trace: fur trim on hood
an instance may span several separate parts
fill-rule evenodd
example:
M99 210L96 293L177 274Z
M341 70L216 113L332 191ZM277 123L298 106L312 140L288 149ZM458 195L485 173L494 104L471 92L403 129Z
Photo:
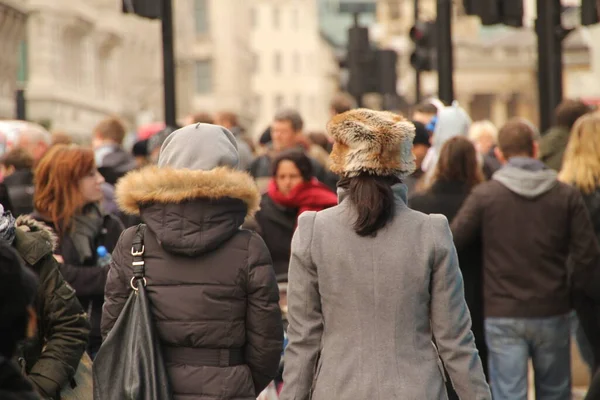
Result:
M150 166L139 170L130 172L116 184L115 196L121 210L131 215L140 215L140 205L147 203L177 203L198 198L218 199L223 198L234 198L242 201L248 206L247 216L253 216L259 208L261 196L255 183L249 174L226 167L220 167L207 171L183 169L176 169L169 167Z
M42 222L36 220L28 215L21 215L16 219L15 226L19 229L25 232L41 232L41 234L51 245L53 250L55 250L58 244L58 237L51 228Z
M415 133L415 126L400 115L389 112L376 111L367 109L356 109L334 116L327 126L327 131L335 140L332 152L330 170L342 176L351 177L364 173L382 176L388 176L395 175L401 177L411 174L415 168L414 157L412 153L412 143Z

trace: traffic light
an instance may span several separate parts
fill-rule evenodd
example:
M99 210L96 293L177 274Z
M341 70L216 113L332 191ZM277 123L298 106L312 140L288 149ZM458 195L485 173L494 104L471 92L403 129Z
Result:
M349 29L348 51L347 58L347 64L349 72L348 92L357 98L363 94L376 91L374 78L375 78L373 67L374 65L374 54L370 46L368 28L358 26L354 26Z
M396 89L397 81L397 54L395 50L378 50L376 53L377 73L378 79L378 92L382 94L391 94L396 95L397 93Z
M165 0L122 0L122 9L124 13L130 13L135 14L141 17L151 19L161 19L162 11L161 13L162 3Z
M585 26L591 25L595 24L599 22L600 15L600 2L596 0L582 0L581 7L581 24Z
M435 69L435 53L436 45L435 22L429 21L417 21L413 27L409 30L409 36L415 45L415 48L410 57L410 64L418 71L429 71Z

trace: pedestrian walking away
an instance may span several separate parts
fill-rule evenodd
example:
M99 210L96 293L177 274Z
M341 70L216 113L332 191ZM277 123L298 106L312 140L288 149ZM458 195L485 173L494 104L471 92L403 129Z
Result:
M292 244L288 289L289 342L285 354L284 382L281 400L329 399L346 400L394 399L447 399L443 362L460 398L486 400L491 398L471 330L471 320L464 296L463 283L447 219L440 215L427 215L407 208L407 190L401 179L414 171L415 165L411 150L415 126L397 114L359 109L336 115L328 124L328 132L335 140L331 157L331 169L342 177L338 189L339 205L319 212L306 212L300 216Z

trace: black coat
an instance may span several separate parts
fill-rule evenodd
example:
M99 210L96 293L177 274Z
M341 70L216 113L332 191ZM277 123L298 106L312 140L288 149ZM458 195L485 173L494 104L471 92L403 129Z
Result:
M285 207L275 203L268 194L263 194L261 201L261 209L256 215L256 221L258 225L257 230L265 242L272 256L274 270L279 280L287 276L291 251L291 243L297 219L298 209Z
M0 399L5 400L39 400L40 398L34 391L32 386L25 377L20 374L16 366L12 361L2 357L0 357Z
M96 254L82 263L79 260L79 254L68 233L58 237L58 246L55 253L63 257L64 262L60 267L60 271L64 278L75 291L79 300L85 311L88 311L91 325L91 331L88 349L92 356L97 351L101 343L100 325L104 298L104 290L106 283L108 268L98 267ZM100 233L95 238L89 238L92 248L95 249L99 246L105 246L109 253L112 253L124 228L120 220L115 216L108 214L103 216L103 225ZM56 233L56 227L35 212L32 217L48 225Z
M482 258L481 244L476 244L458 253L460 269L463 275L465 298L471 314L472 322L472 330L474 334L476 346L479 351L483 366L487 375L487 349L484 334L483 293ZM451 223L469 194L470 190L462 182L444 182L438 181L433 184L430 189L409 199L409 208L429 214L435 213L444 215Z
M595 369L598 370L600 366L600 298L593 299L575 288L573 297L574 299L574 307L576 310L582 327L592 347L595 361ZM600 186L595 191L589 194L582 193L585 205L589 212L594 230L597 237L600 242Z
M34 193L33 172L28 169L19 169L14 172L5 178L3 183L6 185L12 206L12 213L15 217L32 213L33 211L33 197Z

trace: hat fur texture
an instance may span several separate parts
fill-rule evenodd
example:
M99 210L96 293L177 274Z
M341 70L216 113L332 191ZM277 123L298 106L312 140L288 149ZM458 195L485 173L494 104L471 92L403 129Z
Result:
M401 116L390 112L365 109L354 109L333 117L327 126L327 131L335 140L330 158L331 162L330 169L341 176L348 177L354 177L364 173L381 176L393 176L404 177L410 175L415 169L414 157L412 153L412 144L415 134L415 127L412 123Z

